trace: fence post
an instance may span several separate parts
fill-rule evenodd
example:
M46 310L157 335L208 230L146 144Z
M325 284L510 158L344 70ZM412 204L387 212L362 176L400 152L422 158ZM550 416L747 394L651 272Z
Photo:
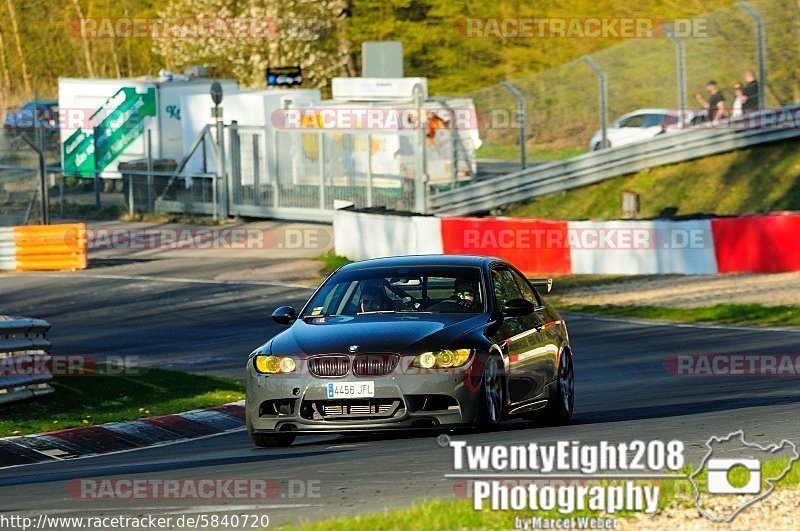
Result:
M366 190L366 207L373 207L373 199L372 176L372 165L371 144L372 138L371 133L367 132L367 172L366 179L367 177Z
M318 132L318 160L319 182L319 210L325 210L325 164L324 141L325 137L323 132Z
M272 149L268 151L266 160L268 161L269 167L271 174L271 179L273 186L273 207L280 207L280 192L279 171L280 171L277 159L279 139L278 138L279 132L273 130L270 137L272 141Z
M525 98L521 91L518 88L507 81L504 81L500 84L509 91L514 96L517 101L517 116L519 127L520 163L523 170L526 168L526 122L527 118L526 111L526 103Z
M680 128L685 128L685 115L687 107L686 94L686 70L685 47L683 41L678 37L668 28L664 26L665 35L675 44L676 52L676 63L679 112L678 121Z
M153 177L152 143L151 131L148 127L146 131L145 141L146 155L146 177L147 193L146 197L147 211L150 212L154 211L154 192L153 188L154 184Z
M134 203L133 180L133 175L129 173L127 177L128 183L128 202L129 216L132 218L134 214Z
M40 202L41 200L41 220L43 225L50 225L49 200L49 190L47 180L45 156L45 147L44 136L41 121L35 113L35 119L37 124L38 148L37 152L38 158L38 168L41 191Z
M238 202L238 195L237 191L240 190L241 182L241 155L240 140L238 128L238 121L232 120L229 129L230 169L231 168L230 174L226 180L227 186L227 193L229 200L229 206Z
M600 115L601 137L601 147L605 148L610 146L607 139L608 110L607 107L608 95L607 76L603 69L589 56L583 56L582 58L598 76L599 80L599 93Z
M46 169L44 150L43 134L41 130L41 124L38 115L34 112L34 120L35 142L31 140L23 133L20 138L37 154L37 166L40 209L41 209L40 222L44 225L50 225L49 206L49 191L47 186ZM33 204L31 202L26 217L26 222Z
M425 213L427 210L427 202L426 198L428 186L426 151L426 114L423 107L424 103L421 85L415 85L413 89L414 98L414 102L417 109L418 142L415 150L415 157L416 167L414 185L414 210L418 213Z
M214 220L228 217L228 204L225 159L224 125L223 118L223 109L219 105L215 105L212 114L216 122L216 134L217 154L214 190L216 194L215 203L216 207Z
M65 177L63 171L59 173L60 177L59 182L59 204L60 218L64 219L65 215Z
M97 136L95 131L93 127L92 138L93 145L94 179L94 186L95 202L95 206L99 209L101 205L100 192L100 181L97 160L98 153L97 148Z
M766 46L764 20L760 13L756 10L746 1L741 1L736 4L755 22L756 36L756 45L758 68L758 87L759 109L767 109L766 94Z

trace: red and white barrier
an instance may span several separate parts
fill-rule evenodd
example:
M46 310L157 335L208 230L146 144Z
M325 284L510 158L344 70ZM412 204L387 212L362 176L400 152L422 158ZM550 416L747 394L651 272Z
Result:
M646 221L562 221L507 218L440 218L420 216L409 217L337 211L334 220L335 244L336 253L354 260L387 256L421 254L466 254L494 256L508 260L526 274L705 274L747 272L771 272L800 270L800 246L796 242L800 233L800 214L784 214L683 221L656 220Z
M713 219L712 224L715 254L719 273L800 271L800 214L779 214L729 218Z
M514 264L525 273L534 274L568 274L571 270L570 249L568 245L568 222L561 221L503 218L443 218L441 222L443 247L442 252L446 254L466 254L492 256L504 259Z
M400 216L359 213L339 210L335 213L334 224L334 244L336 253L352 260L362 260L389 256L427 254L441 254L443 250L440 218L420 216Z
M714 274L717 270L710 220L677 221L656 220L652 221L618 221L598 222L586 221L568 222L571 235L570 253L572 268L571 272L575 274Z

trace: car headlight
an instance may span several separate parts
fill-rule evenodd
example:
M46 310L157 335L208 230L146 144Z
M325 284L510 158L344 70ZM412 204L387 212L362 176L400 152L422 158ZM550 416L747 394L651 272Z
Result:
M412 366L428 369L435 368L446 368L457 367L465 364L468 360L472 351L469 349L455 349L453 350L445 350L422 353L413 360Z
M296 364L293 358L287 357L282 357L271 355L258 355L254 357L254 367L258 372L267 374L288 373L295 371L296 367Z

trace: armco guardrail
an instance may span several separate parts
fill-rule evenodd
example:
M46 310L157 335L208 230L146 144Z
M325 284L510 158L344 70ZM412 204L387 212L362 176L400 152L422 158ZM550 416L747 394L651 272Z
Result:
M52 393L53 389L49 384L53 377L48 368L49 354L51 343L46 338L46 333L50 327L49 323L41 319L19 318L0 316L0 405ZM20 370L25 366L29 370Z
M0 227L0 269L25 271L48 270L69 270L86 269L88 261L88 246L87 233L85 223L41 226L37 225L10 227Z
M633 173L653 167L695 159L757 145L800 137L800 106L779 109L776 113L787 113L793 120L783 128L776 126L753 129L738 128L731 126L705 127L660 135L650 140L581 155L570 159L541 165L460 188L431 195L428 199L428 212L440 215L463 215L489 211L504 205L595 183L614 177Z

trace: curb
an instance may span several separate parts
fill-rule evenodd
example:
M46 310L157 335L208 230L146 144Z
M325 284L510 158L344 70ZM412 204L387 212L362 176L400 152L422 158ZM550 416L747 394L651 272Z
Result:
M127 451L169 444L243 430L245 426L244 400L209 408L124 422L117 422L85 427L79 427L32 435L0 438L0 469L23 465L73 459Z

